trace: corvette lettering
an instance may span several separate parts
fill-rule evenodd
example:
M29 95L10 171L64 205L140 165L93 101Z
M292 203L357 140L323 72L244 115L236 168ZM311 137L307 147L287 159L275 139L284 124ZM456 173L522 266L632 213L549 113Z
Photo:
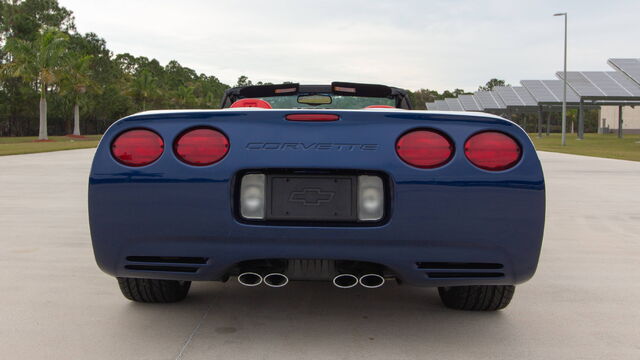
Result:
M374 151L378 150L379 146L378 144L360 144L338 143L287 143L271 142L267 143L263 142L253 142L246 145L246 150L280 150L282 151L287 150L304 151L315 150L338 151Z

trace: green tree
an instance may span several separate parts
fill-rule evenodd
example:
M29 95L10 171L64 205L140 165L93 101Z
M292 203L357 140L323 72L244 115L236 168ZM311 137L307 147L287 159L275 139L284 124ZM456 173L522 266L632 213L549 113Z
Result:
M198 101L198 106L202 108L215 108L219 107L224 91L229 88L229 86L220 82L219 79L214 76L208 76L204 74L200 74L194 84L194 94Z
M136 57L128 53L123 54L117 54L114 59L114 61L119 68L126 74L133 76L137 70Z
M117 119L142 109L199 107L206 108L216 108L228 86L212 75L201 74L175 61L162 65L155 59L129 54L114 54L108 49L104 40L94 33L78 34L75 30L72 12L60 6L56 0L0 0L0 66L4 71L0 73L0 135L18 136L32 134L37 131L38 108L32 105L39 101L41 89L38 76L16 75L14 54L8 52L6 41L16 42L20 40L34 44L47 28L57 28L68 37L65 53L71 54L62 64L64 69L55 74L55 81L46 85L47 123L46 128L48 132L57 134L70 133L73 129L77 134L79 117L81 117L82 133L101 133Z
M143 70L139 75L134 78L130 85L129 90L133 97L140 101L142 107L142 111L146 111L147 102L151 99L158 94L157 79L147 70Z
M16 38L34 42L43 29L49 27L56 28L66 33L74 31L75 29L74 19L71 12L65 8L60 6L56 0L0 0L0 39L4 38Z
M64 73L61 82L61 90L63 94L69 96L73 104L73 135L81 136L80 129L80 102L83 96L89 89L93 87L93 83L91 77L91 71L90 67L93 55L86 55L84 56L69 56L64 67Z
M4 47L7 40L13 38L32 42L36 40L46 28L51 27L60 29L67 32L75 30L71 12L58 4L56 0L0 0L0 66L13 60ZM0 76L0 96L5 99L0 106L0 111L4 110L0 115L0 135L25 135L32 134L36 126L37 121L31 121L37 117L37 108L30 105L38 101L38 93L34 86L34 82L21 77L17 77L5 72L4 76Z
M453 91L445 90L442 94L442 98L447 98L458 97L459 95L468 94L462 89L454 89Z
M194 88L187 86L179 86L174 93L173 100L174 105L178 108L188 108L192 107L195 103L196 99L194 95Z
M417 110L422 110L426 109L425 103L432 102L437 99L438 99L440 95L437 91L433 90L425 89L421 89L414 91L408 91L409 97L413 106Z
M252 86L253 84L251 80L249 80L247 76L243 75L239 77L235 86L237 87L248 86Z
M491 91L494 87L503 86L507 86L505 80L501 80L496 78L492 78L483 86L479 86L478 90L483 91Z
M204 108L209 108L209 109L217 107L220 101L220 99L215 97L216 96L212 93L207 93L200 102L201 106L199 107Z
M47 28L33 41L28 41L15 38L9 38L5 46L5 50L9 55L11 61L3 65L3 71L14 77L20 77L36 86L40 95L39 140L48 140L47 121L47 93L50 87L59 81L61 71L66 54L68 36L55 28Z

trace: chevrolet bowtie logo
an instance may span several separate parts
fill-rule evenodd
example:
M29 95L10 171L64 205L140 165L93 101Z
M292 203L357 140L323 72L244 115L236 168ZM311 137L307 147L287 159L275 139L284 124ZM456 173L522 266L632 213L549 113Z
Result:
M291 193L289 200L291 202L301 202L305 205L320 205L321 203L325 203L330 202L333 198L335 194L334 192L324 192L317 188L307 188L300 191L295 191Z

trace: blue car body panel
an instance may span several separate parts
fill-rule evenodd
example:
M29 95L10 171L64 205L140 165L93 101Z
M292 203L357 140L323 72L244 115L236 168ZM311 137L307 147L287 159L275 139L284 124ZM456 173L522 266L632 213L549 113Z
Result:
M222 280L232 266L242 261L258 259L324 259L365 261L383 265L405 283L424 286L439 286L485 284L518 284L528 279L535 273L543 236L545 205L545 185L540 163L530 139L520 127L510 121L488 114L453 113L394 110L331 110L326 112L340 115L340 120L332 122L294 122L285 120L285 114L311 112L302 110L225 109L221 110L150 112L129 116L114 123L104 135L97 149L91 170L89 188L89 211L92 241L97 262L102 270L114 276L186 280ZM389 190L387 219L383 223L371 226L341 226L246 223L237 218L234 199L238 175L245 171L264 169L317 169L379 172L386 175ZM406 131L423 128L439 130L450 137L455 145L455 153L450 163L435 169L419 169L408 165L396 155L395 142ZM502 131L516 139L522 147L522 158L516 166L506 171L492 172L479 169L466 160L463 149L465 141L473 134L488 130ZM204 167L190 166L177 159L171 147L177 136L187 129L199 126L213 127L226 134L230 143L229 153L220 162ZM135 168L121 165L111 156L110 145L118 134L132 128L152 129L164 139L165 149L161 157L150 165ZM502 264L500 277L432 277L416 263L481 263ZM131 270L124 267L137 263L128 256L202 257L207 260L193 272Z

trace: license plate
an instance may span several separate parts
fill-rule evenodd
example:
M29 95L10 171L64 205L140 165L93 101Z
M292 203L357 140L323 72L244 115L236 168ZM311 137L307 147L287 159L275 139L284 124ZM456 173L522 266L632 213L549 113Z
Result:
M268 175L266 180L267 196L266 219L271 220L327 221L357 221L356 195L357 178L353 176L300 175Z

